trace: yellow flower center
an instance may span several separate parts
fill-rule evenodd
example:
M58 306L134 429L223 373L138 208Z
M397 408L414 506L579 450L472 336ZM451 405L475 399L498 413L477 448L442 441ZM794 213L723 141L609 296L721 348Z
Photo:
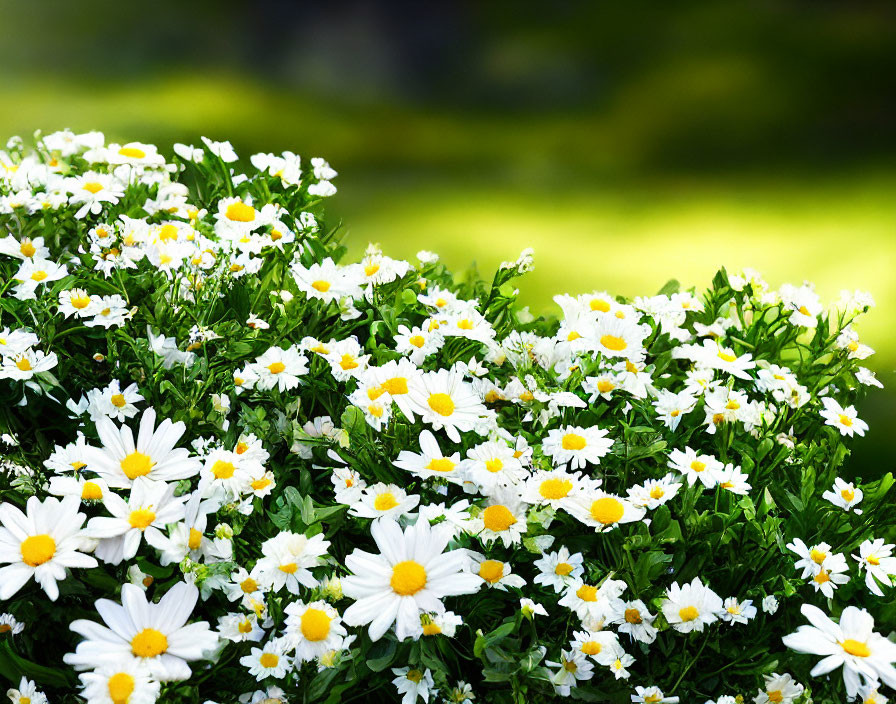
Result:
M120 467L127 478L133 480L140 476L149 474L154 464L151 457L138 451L134 451L120 461Z
M423 674L420 670L412 669L407 672L406 677L409 680L415 683L421 682L423 678Z
M30 371L32 368L30 361L24 356L19 359L16 363L17 368L21 371Z
M776 690L771 692L767 692L767 694L769 701L778 704L783 701L783 695L780 690Z
M153 628L145 628L134 636L131 642L131 649L133 654L138 657L148 658L155 657L167 651L168 647L168 641L166 636L159 631Z
M104 189L101 183L93 181L83 184L83 189L93 194L95 194Z
M579 599L586 602L595 602L597 599L597 588L591 585L583 584L577 589L576 594Z
M455 463L449 459L445 458L434 458L426 465L426 469L438 472L452 472L455 466Z
M82 500L99 500L103 498L102 488L95 482L88 481L83 484L81 495Z
M419 335L411 335L408 340L409 344L419 349L425 344L425 340L423 336Z
M615 384L607 380L602 380L597 383L597 388L600 393L608 393L615 388Z
M717 357L728 363L734 362L738 358L734 354L724 351L718 351Z
M855 498L855 491L851 489L844 489L840 491L841 496L845 501L850 502Z
M810 551L810 557L812 561L819 565L823 563L827 556L827 553L824 552L815 548Z
M117 394L113 394L110 399L111 403L118 408L123 408L127 403L127 402L123 394L119 393Z
M110 698L114 704L127 704L129 699L135 688L135 683L134 678L129 674L122 671L111 676L107 682L107 687Z
M561 562L556 565L554 572L560 576L567 576L573 572L574 568L571 564L565 562Z
M430 622L423 625L423 634L427 636L437 635L441 633L441 628L434 622Z
M864 658L871 656L871 651L867 644L863 642L851 639L847 639L841 642L841 645L844 650L851 655Z
M659 500L666 494L662 487L657 485L653 487L649 493L649 495L652 499Z
M343 354L340 363L341 368L346 371L357 368L359 365L354 356L350 354Z
M280 571L289 574L293 574L297 572L299 566L294 562L283 564L279 566Z
M317 280L311 283L311 287L316 290L320 292L326 292L330 289L331 285L329 281L323 280Z
M599 642L591 640L586 642L582 644L581 648L581 652L587 655L591 656L599 654L602 650L602 646Z
M690 622L695 620L699 617L699 613L696 607L695 608L693 605L684 607L679 610L679 616L682 622Z
M283 362L277 361L272 363L267 367L271 374L277 375L281 373L285 370L286 366Z
M850 417L844 414L839 414L839 420L840 424L848 427L852 427L854 421Z
M413 560L406 560L398 563L394 565L390 584L394 592L402 596L412 596L424 588L427 582L427 576L423 565Z
M573 486L572 482L566 479L552 478L542 482L539 487L539 492L542 497L549 500L556 500L564 498L569 494Z
M40 270L35 272L31 275L31 279L35 281L41 281L45 280L48 276L47 271Z
M494 458L485 461L485 466L487 470L491 473L496 473L502 470L504 465L503 461L498 458Z
M627 343L623 338L616 336L607 334L602 336L600 340L601 345L610 350L615 351L621 351L627 349Z
M233 463L217 459L210 470L216 479L229 479L234 475L236 467Z
M259 491L264 489L272 483L271 480L266 477L259 478L261 479L253 480L250 484L251 488L255 491Z
M259 588L257 583L252 577L248 577L240 583L240 587L243 593L248 594L255 592Z
M594 520L604 525L612 524L617 522L623 517L624 511L624 505L617 499L610 497L604 497L592 502L590 509L590 514Z
M134 147L123 147L118 150L119 155L124 156L130 158L141 159L145 157L146 153L142 150L138 148Z
M625 610L624 615L625 621L630 624L638 624L642 623L642 618L638 609L630 608Z
M301 631L303 635L307 640L316 642L326 639L330 631L331 618L325 611L315 608L308 608L301 618Z
M455 404L449 395L444 393L436 393L430 395L428 401L429 407L436 413L444 417L447 417L452 415L455 409Z
M474 326L472 321L468 319L462 319L458 321L457 326L460 329L467 330L471 330Z
M592 299L590 303L590 307L592 311L598 311L606 313L611 309L610 303L604 300L600 299Z
M29 258L33 256L36 252L36 247L28 240L24 240L20 245L20 253L25 257Z
M155 521L156 515L152 510L145 508L140 508L131 512L129 516L129 524L134 528L143 531Z
M819 574L814 577L814 581L819 584L823 584L829 582L830 580L829 574L826 571L822 570Z
M392 492L384 492L378 495L377 495L374 501L374 508L379 511L387 511L399 505Z
M246 204L241 201L237 201L227 206L225 217L231 221L244 222L251 222L255 220L256 210L251 206Z
M569 672L574 673L577 671L577 666L575 662L570 660L566 660L563 665L564 669Z
M200 548L203 535L202 536L202 532L194 528L189 528L188 546L190 550L196 550Z
M878 557L872 554L873 555L869 555L866 559L869 564L876 566L880 565L880 561Z
M581 450L586 446L586 438L575 433L567 433L563 436L561 444L563 449L576 451Z
M485 560L480 565L479 572L479 576L487 582L493 584L499 581L504 575L504 566L503 562L494 560Z
M70 297L70 302L73 308L81 310L85 309L90 303L90 297L85 294L78 294Z
M494 505L486 508L482 514L484 526L487 530L494 532L501 532L508 529L518 521L506 506L500 505Z
M268 653L266 652L261 655L259 659L259 664L263 667L269 669L276 667L279 663L279 656L273 653Z
M380 386L391 395L403 395L408 393L407 379L403 377L394 377L387 380Z
M250 619L247 618L239 623L238 628L239 632L245 634L250 633L253 629L253 625Z
M49 534L38 534L27 538L21 543L20 548L23 562L30 567L36 567L47 562L52 559L56 551L56 542Z

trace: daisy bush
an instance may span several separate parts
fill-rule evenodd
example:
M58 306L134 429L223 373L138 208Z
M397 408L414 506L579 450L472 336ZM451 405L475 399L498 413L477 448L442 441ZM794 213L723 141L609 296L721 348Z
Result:
M856 321L874 305L868 293L847 292L827 306L808 284L773 289L755 272L719 272L701 292L669 282L659 294L629 300L603 292L555 296L557 316L536 317L517 303L516 279L533 267L531 251L501 266L491 278L452 273L428 250L405 262L371 246L353 263L321 207L338 175L324 159L260 153L242 161L229 143L204 139L163 156L152 144L107 142L102 134L62 132L10 141L0 157L0 667L13 704L199 702L543 702L564 697L593 702L885 703L896 683L894 523L891 474L876 466L844 468L852 439L868 430L854 408L867 387L881 385L862 362L873 352L858 336Z

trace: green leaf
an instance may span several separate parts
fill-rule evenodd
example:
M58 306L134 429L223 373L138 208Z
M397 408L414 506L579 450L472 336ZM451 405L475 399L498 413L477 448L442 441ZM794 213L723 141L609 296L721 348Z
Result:
M386 669L393 662L397 649L396 642L390 639L387 639L376 642L368 653L366 664L368 668L375 672L380 672Z
M50 668L31 662L14 652L9 641L0 642L0 674L12 683L17 686L23 675L37 682L39 686L49 686L71 690L75 686L77 679L73 671L67 668L56 667Z

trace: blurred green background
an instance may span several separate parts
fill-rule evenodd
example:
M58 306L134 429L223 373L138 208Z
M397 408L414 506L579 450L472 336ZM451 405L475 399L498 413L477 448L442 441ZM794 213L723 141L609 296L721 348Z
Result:
M852 471L872 476L894 467L891 436L896 429L896 340L890 331L896 302L896 4L855 0L728 0L724 2L337 2L123 2L0 0L0 135L27 134L36 129L103 129L111 139L196 143L200 134L232 141L240 152L290 150L306 156L324 156L341 172L330 208L344 221L348 242L356 254L369 241L380 242L392 255L411 256L421 248L437 250L451 266L463 267L474 259L485 272L531 245L536 249L536 270L521 283L522 298L536 310L549 310L553 293L604 290L629 295L654 293L670 278L702 287L719 266L758 268L771 283L815 281L822 296L835 298L841 288L867 288L879 302L859 331L879 353L868 362L889 389L871 394L859 411L873 429L856 447Z

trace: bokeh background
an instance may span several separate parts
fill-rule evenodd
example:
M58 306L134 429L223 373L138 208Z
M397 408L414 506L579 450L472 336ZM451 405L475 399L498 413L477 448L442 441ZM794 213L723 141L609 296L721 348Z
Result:
M879 304L859 330L878 353L869 363L889 389L871 394L859 411L873 429L856 447L851 471L868 477L892 469L896 408L896 339L892 331L896 301L896 3L855 0L751 0L647 2L419 2L155 1L151 3L31 0L0 0L0 137L61 128L100 129L118 141L195 142L199 134L232 141L240 152L293 150L307 157L324 155L341 174L330 207L344 223L347 242L355 254L369 241L380 242L392 255L411 256L421 248L437 250L451 266L464 267L473 259L484 272L530 245L536 249L536 271L521 284L522 297L535 311L550 310L553 293L598 290L631 295L656 292L669 277L702 287L719 266L759 268L771 283L815 281L821 294L833 298L844 287L870 289Z

